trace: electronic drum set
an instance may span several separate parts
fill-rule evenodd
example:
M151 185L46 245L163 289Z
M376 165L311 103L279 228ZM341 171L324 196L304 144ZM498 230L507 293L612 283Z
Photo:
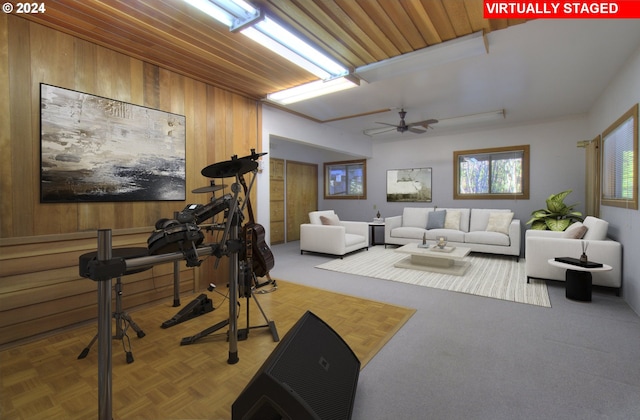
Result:
M80 275L98 282L98 334L83 351L84 357L97 338L98 346L99 419L111 419L111 339L125 337L128 325L123 328L121 323L128 323L140 336L145 336L127 313L122 311L120 302L121 286L116 291L117 312L111 313L111 280L116 277L120 286L120 277L149 269L158 264L185 260L188 267L200 266L205 256L216 256L215 269L223 256L229 258L229 318L210 327L193 336L183 338L180 344L187 345L228 325L227 339L229 344L228 364L238 363L237 341L248 338L249 328L269 328L275 342L280 341L274 321L269 320L255 296L256 289L270 283L275 290L275 282L269 277L269 270L274 267L273 256L261 237L261 225L255 224L249 196L255 181L258 165L257 160L267 153L256 153L253 148L250 155L240 158L233 156L230 160L213 164L202 169L201 174L207 178L220 179L236 178L230 188L231 192L216 198L214 193L225 189L227 185L217 185L212 180L210 186L194 189L192 193L213 193L209 204L190 204L175 214L173 219L161 219L156 222L155 229L147 240L148 248L112 249L112 237L110 228L99 230L97 252L82 255L79 260ZM208 306L206 295L201 295L173 318L163 324L165 328L209 311L200 305ZM266 325L251 327L249 323L249 300L253 298L265 319ZM246 329L238 330L238 297L246 297ZM220 241L213 243L205 243L202 228L222 231ZM204 222L222 213L224 221L204 226ZM119 334L112 338L111 318L116 318ZM268 282L258 283L256 274L268 277ZM245 206L248 210L249 219L243 226ZM250 184L245 183L244 175L252 173ZM127 363L133 362L130 350L127 354ZM213 283L208 290L213 291Z

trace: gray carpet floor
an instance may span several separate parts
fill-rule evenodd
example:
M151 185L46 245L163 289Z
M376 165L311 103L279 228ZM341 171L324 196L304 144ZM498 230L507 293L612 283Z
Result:
M333 258L328 256L308 254L300 255L298 241L271 247L276 261L272 277L333 291L418 309L416 313L362 371L359 379L353 415L353 420L422 419L582 419L640 419L640 319L621 298L607 290L595 290L591 304L565 300L563 282L548 282L552 308L546 308L383 280L322 270L314 267Z

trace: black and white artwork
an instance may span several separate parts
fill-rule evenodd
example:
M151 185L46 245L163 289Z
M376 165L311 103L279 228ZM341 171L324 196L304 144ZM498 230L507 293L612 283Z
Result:
M431 168L412 168L410 169L387 170L387 202L432 202L432 173Z
M41 202L84 202L186 200L185 160L186 134L183 116L41 83Z

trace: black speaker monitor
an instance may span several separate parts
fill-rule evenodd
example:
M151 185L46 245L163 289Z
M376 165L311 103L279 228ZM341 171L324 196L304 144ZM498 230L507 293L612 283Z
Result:
M346 420L351 418L360 367L360 361L347 344L331 327L311 312L307 311L284 337L232 405L232 420L303 420L307 419L320 420Z

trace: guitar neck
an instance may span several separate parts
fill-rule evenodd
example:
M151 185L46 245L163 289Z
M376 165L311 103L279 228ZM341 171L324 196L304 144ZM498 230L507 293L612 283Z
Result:
M251 224L255 224L254 214L253 211L250 198L248 192L248 188L246 182L243 174L241 177L240 175L240 182L243 187L244 192L245 196L245 200L247 201L247 205L249 220Z

